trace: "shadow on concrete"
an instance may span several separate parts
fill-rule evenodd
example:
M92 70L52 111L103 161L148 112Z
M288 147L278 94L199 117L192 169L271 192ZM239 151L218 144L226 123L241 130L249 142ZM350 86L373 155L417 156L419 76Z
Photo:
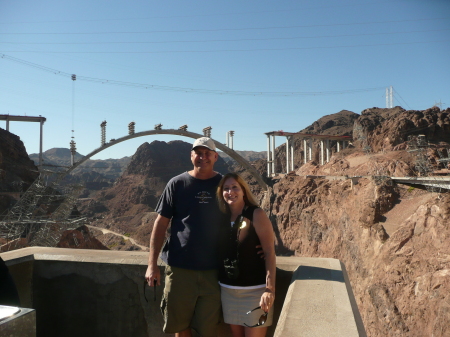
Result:
M299 266L295 271L291 283L297 280L307 280L312 279L332 281L343 282L344 284L345 280L342 271L318 267L310 266Z
M273 336L279 319L289 286L291 284L292 276L293 275L292 271L283 270L283 269L276 268L276 290L274 308L273 324L268 329L267 336Z

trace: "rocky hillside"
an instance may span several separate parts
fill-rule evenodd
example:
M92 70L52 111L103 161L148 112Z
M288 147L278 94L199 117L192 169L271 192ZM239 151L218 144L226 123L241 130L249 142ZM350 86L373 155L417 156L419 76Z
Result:
M82 193L82 197L88 197L95 191L112 186L114 182L125 170L131 159L130 157L124 157L119 159L93 160L88 160L64 178L60 185L65 186L75 184L82 184L86 186ZM67 169L71 164L71 154L69 149L65 148L53 148L43 152L43 163L46 165L45 168L55 171L62 171ZM39 154L31 154L30 158L37 164L39 160ZM75 162L81 159L83 155L76 153L74 157Z
M42 156L43 160L43 164L56 167L61 167L63 168L69 166L71 162L71 151L67 148L53 148L43 152ZM37 165L39 161L39 153L34 153L29 155L30 159L32 159ZM84 156L76 152L74 158L76 162Z
M0 214L4 214L18 199L21 192L26 191L31 184L39 175L37 167L34 164L29 158L23 143L19 137L5 130L0 128Z
M450 231L448 226L450 211L450 196L446 194L437 194L400 185L396 186L388 179L382 181L371 178L362 178L355 182L350 179L329 180L290 174L279 179L273 186L274 199L266 209L275 225L279 254L303 256L330 257L339 259L345 264L367 332L369 336L446 336L450 334ZM327 171L335 164L330 162L322 170ZM304 167L300 174L310 173Z
M267 152L263 151L258 152L254 151L240 151L236 150L235 152L237 153L245 159L250 162L251 162L255 161L259 159L265 159L267 156ZM219 155L224 159L226 163L230 163L232 164L234 160L229 156L226 153L219 151Z
M265 208L270 215L276 230L278 254L287 255L330 257L339 259L346 265L368 336L450 336L450 229L448 225L450 212L450 196L446 190L431 192L404 185L396 185L388 178L381 176L417 176L417 151L410 152L408 137L423 134L426 140L425 158L433 169L441 169L446 165L437 160L439 151L448 157L450 121L450 109L442 111L435 107L424 111L408 111L397 107L393 109L366 109L353 122L353 146L339 153L334 153L329 163L319 167L317 160L301 166L289 174L273 178L273 197ZM346 179L347 177L368 176L363 178ZM331 176L328 180L322 176Z
M409 110L405 110L400 107L396 107L392 109L387 109L373 108L362 111L361 115L356 121L353 128L353 137L355 146L369 146L371 151L376 152L393 149L397 146L408 141L408 137L421 134L425 136L428 142L435 144L442 142L446 143L450 142L450 109L441 111L437 106L423 111Z
M437 106L423 111L405 110L400 107L385 109L375 107L362 111L360 115L344 110L335 114L324 116L299 133L329 135L352 136L353 140L349 147L360 149L373 154L395 149L406 149L408 140L413 136L424 135L430 147L429 156L434 158L434 165L438 164L436 160L439 159L438 150L447 153L446 147L450 140L450 109L441 111ZM276 148L275 154L276 162L276 172L286 172L286 151L285 144ZM302 139L294 139L292 143L295 151L294 164L296 170L302 166L304 157ZM313 142L313 163L319 163L320 145L318 140ZM337 150L336 141L331 141L331 149L334 154ZM265 170L264 159L258 165Z

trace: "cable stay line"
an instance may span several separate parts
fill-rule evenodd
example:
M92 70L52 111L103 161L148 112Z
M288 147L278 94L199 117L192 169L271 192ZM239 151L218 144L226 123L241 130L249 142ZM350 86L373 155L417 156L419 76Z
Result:
M114 80L102 79L77 75L77 80L80 80L95 83L130 87L153 90L171 91L189 93L211 94L222 95L253 96L281 97L310 96L336 95L341 94L348 94L364 92L384 90L385 87L366 88L329 91L307 92L268 92L260 91L256 92L206 89L165 86L150 84L137 83ZM9 60L15 62L60 76L72 78L72 74L40 65L4 54L0 54L0 58Z
M195 43L218 42L238 42L261 41L297 40L300 39L329 38L348 37L369 36L384 35L405 34L422 33L429 32L446 31L450 30L449 27L445 29L422 30L410 31L382 32L372 33L350 34L328 35L308 36L286 37L260 38L223 39L190 40L180 40L158 41L119 41L97 42L4 42L0 42L3 44L26 45L94 45L103 44L101 45L110 44L157 44L180 43Z
M411 108L402 97L398 92L398 91L394 89L395 94L398 95L408 108L411 110Z
M437 18L413 19L400 20L378 21L372 21L349 23L326 24L304 25L282 26L258 27L232 28L202 29L174 30L164 30L142 31L126 31L104 32L48 32L18 33L14 33L2 32L2 35L89 35L126 34L137 34L160 33L178 33L201 32L210 32L233 31L265 30L276 29L308 28L323 27L351 26L356 25L384 24L389 23L396 23L411 22L424 21L447 20L450 18L444 17Z
M51 54L153 54L176 53L210 53L233 52L248 52L271 51L287 51L304 50L327 49L353 48L386 46L407 45L437 43L446 43L450 41L448 38L443 40L408 42L380 43L376 44L347 45L327 46L305 47L270 48L235 49L198 50L176 50L154 51L53 51L31 50L10 50L5 52L14 53L28 53Z

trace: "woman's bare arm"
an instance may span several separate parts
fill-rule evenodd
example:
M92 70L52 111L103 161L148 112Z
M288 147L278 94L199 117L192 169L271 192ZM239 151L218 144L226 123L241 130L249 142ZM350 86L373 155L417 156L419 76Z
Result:
M266 276L266 290L262 296L260 304L264 311L268 312L271 306L273 305L275 297L276 262L274 241L275 241L274 232L270 221L266 214L262 209L259 208L254 211L253 218L253 224L260 241L265 258Z

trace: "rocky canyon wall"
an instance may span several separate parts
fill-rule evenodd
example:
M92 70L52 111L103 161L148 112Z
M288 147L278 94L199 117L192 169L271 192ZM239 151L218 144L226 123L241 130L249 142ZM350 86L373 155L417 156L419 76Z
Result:
M380 181L363 177L356 184L349 180L329 180L322 178L309 178L293 175L286 175L273 185L273 198L267 209L275 226L279 254L288 255L339 258L346 266L368 336L450 336L450 227L449 223L450 197L393 185L391 180ZM395 213L396 208L400 210L389 236L384 227L387 214ZM400 207L406 204L412 200L411 207ZM426 195L428 202L420 203Z

